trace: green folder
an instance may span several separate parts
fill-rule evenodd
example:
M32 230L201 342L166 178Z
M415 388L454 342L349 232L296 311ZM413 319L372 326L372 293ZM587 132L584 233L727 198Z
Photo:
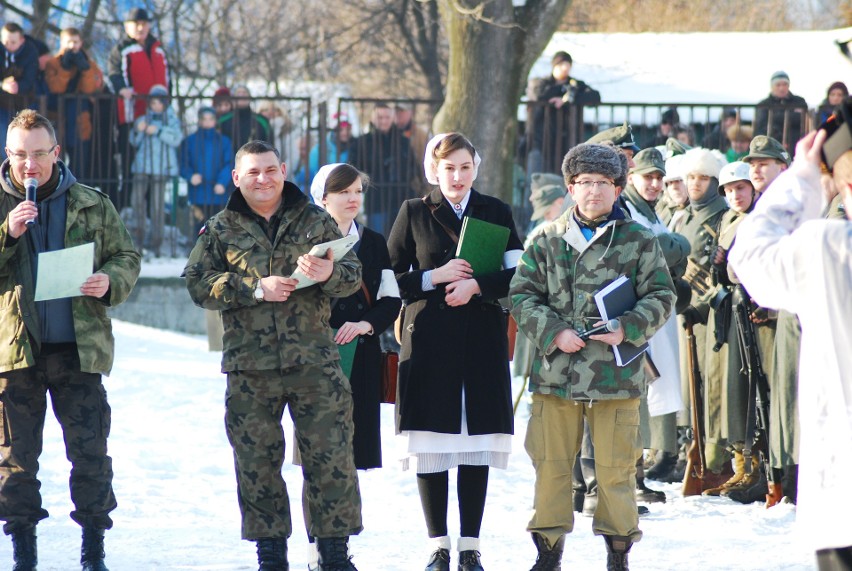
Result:
M340 356L340 366L347 379L351 378L355 355L358 343L359 336L356 336L353 340L346 344L341 345L337 345Z
M466 216L463 221L462 228L456 253L456 257L468 261L472 267L474 277L502 269L503 256L510 234L510 228L467 216Z

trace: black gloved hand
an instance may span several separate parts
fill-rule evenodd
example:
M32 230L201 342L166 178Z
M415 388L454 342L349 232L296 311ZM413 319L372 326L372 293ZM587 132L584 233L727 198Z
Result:
M681 314L684 320L684 328L688 325L693 325L706 323L705 322L702 315L699 310L692 306L688 306Z

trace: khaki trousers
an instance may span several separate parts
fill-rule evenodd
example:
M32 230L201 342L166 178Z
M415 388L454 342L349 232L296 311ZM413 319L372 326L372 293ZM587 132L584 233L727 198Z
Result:
M642 533L638 528L638 516L635 495L636 460L642 453L639 430L639 399L611 400L580 402L563 399L553 395L533 394L531 414L525 440L525 448L533 463L536 473L534 500L534 513L526 529L544 536L552 546L560 537L573 530L572 469L583 437L583 417L587 418L595 451L595 460L598 485L598 502L593 521L593 532L597 535L629 536L633 542L641 540Z

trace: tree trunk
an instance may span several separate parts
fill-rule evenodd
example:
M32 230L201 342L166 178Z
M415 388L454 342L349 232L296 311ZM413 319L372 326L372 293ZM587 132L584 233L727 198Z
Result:
M571 0L529 0L524 7L514 7L511 0L441 0L441 10L450 44L450 59L445 100L433 123L434 133L458 131L466 135L479 151L483 161L475 187L480 192L498 197L511 205L513 172L518 129L517 110L531 67L549 41Z

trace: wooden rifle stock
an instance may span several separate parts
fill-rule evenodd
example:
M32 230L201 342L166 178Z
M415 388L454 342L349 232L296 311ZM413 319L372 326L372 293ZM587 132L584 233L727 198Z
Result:
M704 487L704 477L706 466L704 447L703 418L703 403L700 371L698 365L697 343L693 331L693 324L687 321L686 326L686 332L688 349L687 356L691 407L692 411L692 441L687 451L687 461L685 474L683 482L682 493L683 497L702 494Z

